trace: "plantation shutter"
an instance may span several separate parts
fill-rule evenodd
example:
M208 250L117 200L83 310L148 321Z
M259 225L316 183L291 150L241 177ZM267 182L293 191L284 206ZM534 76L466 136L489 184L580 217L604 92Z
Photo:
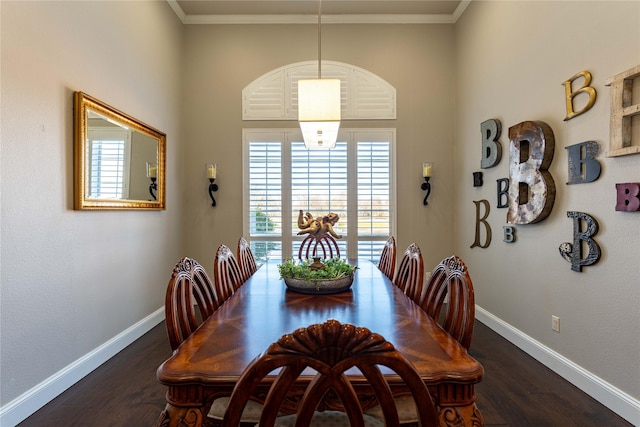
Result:
M242 92L243 108L243 120L297 120L298 108L297 83L299 79L313 79L318 78L318 61L306 61L285 66L269 72L259 77L244 88ZM322 61L322 78L336 78L341 80L341 110L342 120L361 120L396 119L396 93L395 88L375 74L363 69L352 65L331 61Z
M89 148L87 155L89 156L88 163L91 172L87 174L88 179L87 185L89 198L104 199L120 199L128 197L128 170L130 142L130 135L128 131L123 129L101 129L88 132Z
M245 150L245 189L245 232L248 236L258 264L268 258L297 257L299 246L305 235L298 235L299 230L297 222L300 210L311 213L314 218L333 212L341 217L333 230L344 237L338 240L341 256L367 258L376 261L385 242L394 229L395 201L392 190L393 182L393 149L394 131L389 129L348 130L342 131L334 150L306 150L299 130L244 130Z
M335 148L328 150L309 150L305 148L304 143L300 141L291 143L291 186L292 212L292 228L294 236L299 231L297 220L300 209L304 213L309 212L315 217L326 215L331 212L339 215L340 219L335 226L335 232L347 236L349 220L347 208L348 191L347 172L347 141L338 141ZM346 244L344 240L337 240L341 253L346 254ZM301 238L293 243L293 253L297 254Z
M252 249L257 262L262 263L268 255L282 257L280 252L283 221L282 210L282 141L270 139L250 141L248 153L249 189L248 200L249 233Z
M392 216L391 179L391 141L370 141L357 139L357 172L358 256L376 261L385 243L382 239L386 240L391 233Z

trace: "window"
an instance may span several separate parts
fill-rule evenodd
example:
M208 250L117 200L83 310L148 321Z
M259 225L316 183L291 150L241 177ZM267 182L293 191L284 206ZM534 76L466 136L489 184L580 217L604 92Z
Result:
M394 129L342 130L336 148L329 150L306 150L299 130L244 130L245 202L244 216L245 220L244 234L248 235L256 260L260 263L269 258L289 258L296 255L304 235L298 236L297 220L300 210L319 216L332 212L339 215L340 219L334 230L344 238L338 240L342 256L366 258L376 262L389 234L394 234L395 200L392 189L393 177Z
M130 132L125 129L105 129L88 131L89 146L87 163L90 169L88 175L89 179L87 185L89 198L106 199L117 199L128 198L128 187L129 177L127 172L130 158Z

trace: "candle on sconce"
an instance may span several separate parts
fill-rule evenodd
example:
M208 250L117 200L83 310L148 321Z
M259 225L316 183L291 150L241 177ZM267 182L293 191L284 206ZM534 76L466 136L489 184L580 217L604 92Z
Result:
M431 175L432 164L430 162L426 162L424 163L423 164L423 177L430 177Z
M212 202L210 206L215 207L217 203L214 196L214 192L218 191L218 185L214 182L217 176L217 163L207 163L206 166L207 174L209 181L208 191Z
M216 179L217 177L217 165L215 164L208 164L207 167L208 178L211 179Z
M157 165L153 164L147 163L147 177L150 178L157 178Z
M432 169L433 164L430 162L423 162L422 167L423 177L424 181L421 185L421 189L426 192L423 202L424 206L428 205L428 199L431 192L431 184L430 180Z

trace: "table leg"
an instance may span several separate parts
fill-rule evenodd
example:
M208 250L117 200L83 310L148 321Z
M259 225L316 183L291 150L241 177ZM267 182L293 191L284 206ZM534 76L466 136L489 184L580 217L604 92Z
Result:
M474 384L455 384L445 383L437 386L432 394L435 398L437 407L440 427L484 427L484 418L475 403Z
M439 414L439 427L484 427L484 419L480 411L474 403L473 404L462 406L452 406L440 407L438 408Z
M177 407L167 403L164 411L162 411L156 424L155 427L202 427L204 417L200 407Z

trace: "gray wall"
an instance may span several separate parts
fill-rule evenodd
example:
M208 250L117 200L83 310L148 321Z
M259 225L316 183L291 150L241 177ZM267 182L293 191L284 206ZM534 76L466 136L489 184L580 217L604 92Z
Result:
M455 251L468 262L476 292L476 303L482 308L557 354L553 359L557 366L573 363L620 389L637 400L640 395L640 213L615 212L615 183L639 182L640 154L611 158L605 156L609 142L609 88L604 85L608 78L640 64L640 2L477 2L473 1L456 25L457 80L456 99L456 158ZM556 142L554 159L549 169L555 180L557 193L553 210L547 219L537 224L517 226L517 241L511 244L503 243L502 228L506 223L506 209L496 208L496 179L508 177L508 128L526 120L542 120L552 128ZM600 262L579 272L571 271L570 264L559 255L560 243L573 241L573 227L566 211L585 212L596 219L601 227L596 237L603 251ZM590 184L566 185L568 166L566 147L593 139L600 144L602 172L598 180ZM591 71L598 99L591 110L568 121L563 121L566 114L563 82L582 70ZM471 173L480 170L481 137L480 123L490 118L502 121L503 159L497 167L483 170L485 185L479 189L472 186ZM492 209L488 219L493 231L493 241L488 249L470 248L474 239L475 209L473 200L489 200ZM560 316L560 334L551 330L551 315Z
M130 327L163 307L166 286L171 269L182 252L179 215L181 211L179 155L181 103L182 25L166 2L23 2L1 1L1 91L2 95L1 160L1 268L0 401L3 406L85 356ZM81 90L167 133L167 211L127 212L73 210L73 93Z

